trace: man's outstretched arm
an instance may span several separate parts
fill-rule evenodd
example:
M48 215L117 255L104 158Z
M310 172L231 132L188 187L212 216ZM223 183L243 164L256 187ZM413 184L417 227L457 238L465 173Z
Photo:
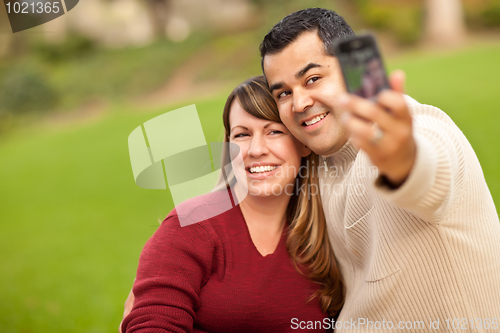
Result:
M435 107L420 104L414 101L407 103L403 94L404 72L395 72L390 81L393 90L382 91L375 102L351 95L347 95L343 103L348 115L345 120L347 128L351 131L351 139L354 144L364 150L374 165L378 167L380 176L377 180L376 186L387 200L402 208L408 209L431 223L438 223L449 213L455 202L461 196L468 165L481 171L474 153L470 147L470 156L466 154L467 140L448 116ZM378 127L381 135L375 135Z

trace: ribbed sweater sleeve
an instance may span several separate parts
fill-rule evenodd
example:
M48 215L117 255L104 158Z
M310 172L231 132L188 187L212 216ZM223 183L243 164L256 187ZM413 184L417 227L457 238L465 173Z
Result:
M467 169L464 150L465 138L462 133L451 120L451 119L434 107L410 102L409 105L413 115L413 128L416 145L416 158L410 174L403 184L398 189L390 189L379 177L376 182L376 187L384 198L395 205L408 210L432 224L439 224L448 214L460 198Z
M196 309L199 307L199 291L210 275L214 248L211 242L211 235L202 223L198 223L184 227L179 226L179 218L175 215L169 215L146 244L140 257L136 280L133 289L136 298L133 309L123 322L122 330L127 333L138 332L144 333L161 332L192 332Z
M397 329L401 332L488 332L483 324L497 322L500 306L500 226L496 209L478 160L469 142L448 116L437 108L408 100L413 120L414 136L417 147L416 159L408 177L399 188L392 190L377 182L377 173L366 173L372 165L367 154L359 150L348 141L337 153L325 160L329 170L320 170L321 193L331 244L345 287L345 303L337 322L365 319L365 325L358 324L358 332L389 332ZM385 320L394 324L379 329L368 321L381 323ZM335 329L339 333L352 331L352 326ZM332 172L340 168L347 171L341 174ZM411 322L410 327L404 325Z

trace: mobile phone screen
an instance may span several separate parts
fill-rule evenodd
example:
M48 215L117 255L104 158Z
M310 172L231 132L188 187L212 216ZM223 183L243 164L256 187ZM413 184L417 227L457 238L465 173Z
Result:
M338 42L335 46L335 53L340 63L348 91L359 96L366 98L374 98L381 90L389 88L389 86L385 72L384 66L377 47L374 37L370 35L365 35Z

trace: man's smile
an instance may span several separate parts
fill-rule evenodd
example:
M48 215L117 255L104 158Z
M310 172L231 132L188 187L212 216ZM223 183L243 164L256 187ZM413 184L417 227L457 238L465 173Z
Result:
M315 115L310 117L305 120L301 121L301 126L302 126L307 130L313 130L317 128L322 124L324 119L328 116L330 112L326 112L321 114Z

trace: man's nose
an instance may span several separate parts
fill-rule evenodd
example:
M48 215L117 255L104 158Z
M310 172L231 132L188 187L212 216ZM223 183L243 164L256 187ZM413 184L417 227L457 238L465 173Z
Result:
M268 149L266 141L263 135L258 134L253 136L252 139L250 148L248 152L249 155L256 158L266 154L268 153Z
M307 110L308 108L312 106L313 102L312 98L311 97L308 92L301 88L302 89L295 89L297 90L293 92L293 111L296 112L303 112Z

